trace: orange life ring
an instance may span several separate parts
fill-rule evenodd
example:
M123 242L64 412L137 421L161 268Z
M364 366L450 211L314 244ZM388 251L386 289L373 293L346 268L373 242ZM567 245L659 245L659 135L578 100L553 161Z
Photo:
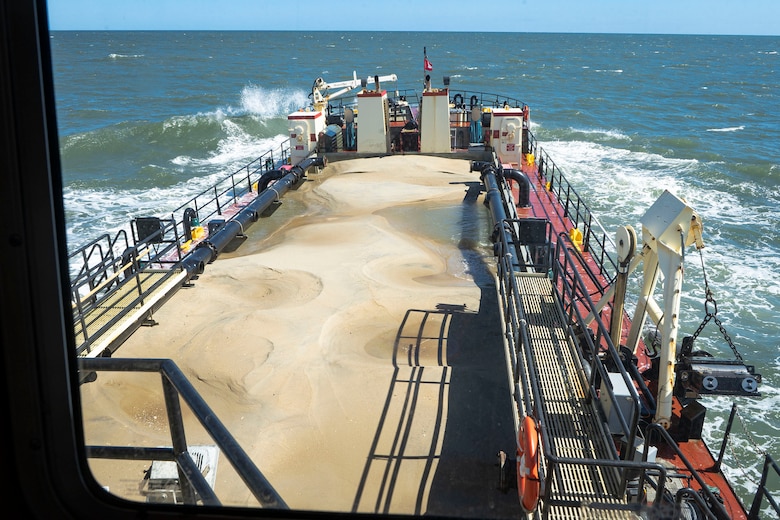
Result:
M517 477L518 493L521 505L526 513L532 513L537 509L540 497L540 490L541 484L539 476L539 435L537 423L533 417L526 416L521 420L517 443Z

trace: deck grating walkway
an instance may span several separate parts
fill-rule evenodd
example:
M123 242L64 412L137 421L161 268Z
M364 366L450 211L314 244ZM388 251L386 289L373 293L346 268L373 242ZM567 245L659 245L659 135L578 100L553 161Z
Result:
M130 281L120 286L79 317L78 312L74 312L74 331L77 345L84 345L89 337L92 343L91 347L81 354L89 357L99 354L117 336L129 328L138 317L166 297L183 283L186 273L182 270L149 270L142 271ZM99 332L113 321L117 320L104 331ZM143 300L139 297L143 293Z
M568 340L555 299L550 279L544 275L516 273L516 276L529 332L533 359L528 363L538 379L542 396L538 403L548 436L552 443L545 451L558 457L594 459L614 459L613 453L607 444L605 433L597 412L587 399L587 387L581 376L582 372L575 348ZM627 502L615 497L619 481L615 470L594 465L570 464L559 464L554 467L551 487L546 496L568 500L567 505L558 505L553 500L548 518L633 518L632 514L625 511L598 510L579 506L593 502L618 505Z

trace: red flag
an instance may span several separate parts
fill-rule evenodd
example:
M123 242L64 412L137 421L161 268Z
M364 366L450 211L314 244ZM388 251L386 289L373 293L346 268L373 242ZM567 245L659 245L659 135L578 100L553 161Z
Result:
M431 62L425 56L424 61L424 70L427 71L431 71L433 70L433 66Z

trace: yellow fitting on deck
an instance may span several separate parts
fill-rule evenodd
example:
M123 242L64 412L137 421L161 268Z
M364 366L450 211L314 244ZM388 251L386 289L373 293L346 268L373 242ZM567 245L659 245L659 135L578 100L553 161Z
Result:
M569 232L569 236L578 251L581 251L582 249L583 238L582 233L578 228L572 228Z
M206 236L206 232L204 228L201 226L197 226L192 229L192 234L193 240L195 240L203 238Z

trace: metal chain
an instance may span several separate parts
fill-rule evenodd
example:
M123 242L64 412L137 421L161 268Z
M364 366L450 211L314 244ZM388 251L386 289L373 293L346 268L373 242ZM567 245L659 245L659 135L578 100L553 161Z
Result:
M728 448L733 460L736 462L736 466L740 471L745 479L745 480L758 487L758 485L753 476L749 475L745 465L740 460L735 451L733 443L728 442ZM766 451L759 447L747 428L744 419L739 412L739 410L735 408L737 419L749 443L757 454L766 456Z
M749 474L744 465L739 459L736 453L732 444L729 444L729 451L734 461L736 461L736 466L742 474L743 478L757 488L758 484L753 477Z
M757 454L766 455L766 451L759 447L749 431L746 426L746 423L744 419L741 415L737 407L736 414L739 419L740 424L749 442L755 450Z
M736 358L739 362L744 364L744 360L734 344L731 339L731 338L725 329L721 321L718 317L714 316L713 318L715 322L718 326L720 330L726 341L732 350Z
M713 295L708 283L704 262L702 250L699 249L705 286L706 297L705 302L705 317L693 335L693 340L695 340L712 318L718 326L720 331L739 362L744 363L743 359L721 321L717 316L717 303ZM710 304L712 304L713 310L710 309Z

